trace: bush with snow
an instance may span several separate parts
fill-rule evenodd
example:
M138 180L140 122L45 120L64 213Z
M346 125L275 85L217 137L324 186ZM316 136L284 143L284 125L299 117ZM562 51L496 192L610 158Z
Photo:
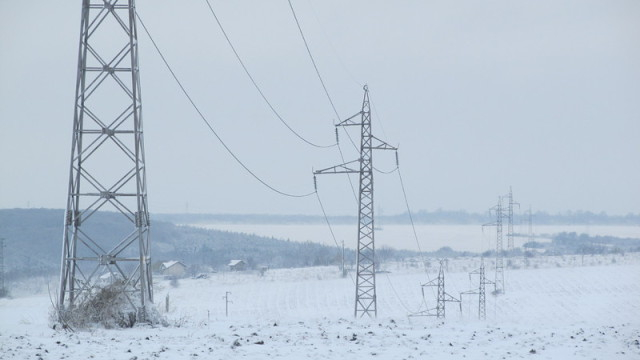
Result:
M62 310L58 307L52 312L52 319L55 325L60 324L63 328L80 329L95 327L114 328L130 328L139 323L145 322L151 324L165 323L152 303L146 310L146 314L141 314L133 304L139 302L139 293L130 291L130 287L121 279L106 285L95 286L88 292L83 293L80 297L76 298L72 307Z

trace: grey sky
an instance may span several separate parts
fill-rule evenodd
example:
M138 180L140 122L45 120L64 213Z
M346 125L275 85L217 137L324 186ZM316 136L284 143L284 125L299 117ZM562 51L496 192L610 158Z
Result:
M293 3L318 64L341 117L347 117L360 110L363 84L368 83L374 108L374 134L400 147L401 167L412 209L465 209L479 212L492 206L511 184L518 201L546 211L587 210L620 214L639 211L640 185L640 1L333 1L297 0ZM35 206L64 209L66 202L81 1L2 1L0 10L0 208ZM272 185L287 192L304 193L313 190L311 171L341 163L337 149L316 150L298 140L272 115L246 77L202 1L137 0L137 9L178 75L208 118L242 160ZM246 174L212 137L178 89L145 35L140 29L140 57L150 211L159 212L190 212L241 213L320 213L316 198L290 199L272 193ZM291 126L315 143L334 142L333 113L314 72L286 1L211 2L244 61L271 101ZM356 209L347 180L340 176L319 177L319 191L330 215L355 213ZM387 214L405 211L397 174L375 175L376 205ZM392 154L374 154L375 166L386 171L395 166ZM347 161L358 157L344 135L340 136Z

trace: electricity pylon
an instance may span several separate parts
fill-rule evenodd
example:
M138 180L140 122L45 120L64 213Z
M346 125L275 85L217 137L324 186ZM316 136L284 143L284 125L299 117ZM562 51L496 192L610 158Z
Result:
M520 207L520 203L514 202L513 197L512 189L510 186L509 190L508 199L509 203L508 208L508 220L507 243L507 249L510 255L514 249L514 231L513 227L514 221L513 210L514 204Z
M528 241L532 243L534 240L532 225L532 211L531 206L530 204L528 211Z
M99 282L121 282L123 292L141 322L145 320L147 304L153 302L146 176L142 121L135 0L83 0L81 22L67 208L66 208L58 305L60 320L66 312L73 312L75 302L87 297ZM113 226L107 231L95 225L96 219L109 217Z
M372 156L373 150L397 150L397 148L390 145L372 135L371 124L371 115L368 88L365 84L363 101L361 111L336 125L337 126L361 126L360 159L325 169L314 171L314 175L327 174L346 174L355 173L359 174L359 196L357 265L356 290L354 316L377 316L375 274L374 217L373 171ZM358 169L353 166L357 161L360 165ZM359 116L359 121L353 120Z
M503 237L503 219L505 215L503 210L502 197L498 197L498 204L489 210L495 212L496 218L496 222L482 225L485 226L496 226L496 262L495 269L494 292L495 294L504 293L504 260Z
M5 279L4 254L4 243L5 239L4 238L0 238L0 297L2 297L5 293Z
M479 275L479 285L477 289L475 289L461 293L459 298L462 299L462 295L467 294L476 294L479 296L478 301L478 316L480 320L486 320L486 285L495 283L486 279L485 271L484 258L481 258L480 268L473 271L469 273L470 279L472 275Z
M438 277L426 283L421 285L422 289L423 300L425 296L424 293L424 287L437 287L437 292L436 311L435 316L439 319L445 318L446 312L446 302L455 302L460 304L460 310L461 308L461 300L456 298L449 294L445 290L445 285L444 264L445 260L441 258L440 263ZM416 314L412 314L412 316L433 316L432 309L427 310Z

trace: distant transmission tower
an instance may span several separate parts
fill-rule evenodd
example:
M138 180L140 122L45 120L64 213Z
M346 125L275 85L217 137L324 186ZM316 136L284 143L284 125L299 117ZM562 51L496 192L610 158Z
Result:
M359 185L358 241L356 289L354 316L361 317L365 315L377 317L375 274L374 217L373 165L372 160L373 150L397 150L397 148L386 143L372 135L371 126L371 117L368 88L365 84L363 101L361 111L335 126L360 126L361 132L360 159L325 169L315 171L313 175L328 174L341 174L358 173L360 178ZM352 166L357 162L360 164L359 170ZM360 117L359 121L354 121L356 117Z
M514 221L513 209L514 205L520 206L520 204L515 202L514 203L512 189L510 186L509 190L508 199L509 204L508 207L508 220L507 243L507 249L509 254L512 254L514 247L514 231L513 227Z
M74 312L74 302L87 296L98 282L122 282L124 295L137 313L139 322L145 320L147 304L153 301L150 259L149 216L147 202L146 167L144 152L135 4L135 0L83 0L81 22L73 131L67 206L63 239L62 262L58 303L61 320L64 312ZM106 231L95 224L99 218L108 218L114 226Z
M422 293L423 299L425 298L424 289L426 287L437 287L437 296L436 309L435 316L439 319L445 318L446 312L446 302L455 302L461 304L461 300L454 297L449 294L445 291L445 283L444 264L445 260L441 258L440 263L438 277L422 285ZM433 309L428 309L428 310L415 314L409 316L434 316Z
M2 297L5 293L5 276L4 255L4 238L0 238L0 297Z
M529 206L528 215L528 240L531 244L534 240L532 224L532 212L531 205Z
M483 225L484 226L496 226L496 262L495 269L494 292L497 294L504 293L504 260L503 237L503 218L505 217L503 209L502 197L499 197L497 205L492 208L496 216L496 222Z
M479 285L477 289L475 289L461 293L460 297L462 300L462 295L467 294L476 294L479 296L478 301L478 316L480 320L486 320L486 285L494 283L486 279L485 272L484 258L481 258L480 268L469 273L470 279L472 275L479 275Z

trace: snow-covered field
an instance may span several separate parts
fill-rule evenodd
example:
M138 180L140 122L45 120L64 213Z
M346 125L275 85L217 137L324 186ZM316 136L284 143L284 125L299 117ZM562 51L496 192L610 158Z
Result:
M206 279L184 279L172 287L169 281L157 278L155 286L156 303L171 325L167 327L139 327L124 330L56 331L48 328L49 297L41 279L39 294L25 294L36 285L24 284L14 290L15 299L0 299L0 359L266 359L410 359L433 358L505 359L520 358L563 359L640 359L640 254L585 256L575 256L535 258L526 263L520 258L512 262L517 268L506 271L506 294L496 297L487 295L487 321L477 320L477 296L464 296L462 310L455 304L448 304L446 321L430 317L408 317L408 313L425 309L419 285L435 275L435 262L427 275L413 262L384 264L386 272L377 275L378 301L378 319L353 319L354 286L351 277L340 278L335 267L269 270L263 278L255 273L217 273ZM478 259L451 259L446 277L447 292L457 297L459 292L476 287L477 278L470 279L468 273L480 264ZM229 316L225 317L224 294L230 292ZM426 290L427 307L435 306L432 291ZM488 276L492 278L491 262L487 262ZM169 295L169 311L165 313L164 304Z

